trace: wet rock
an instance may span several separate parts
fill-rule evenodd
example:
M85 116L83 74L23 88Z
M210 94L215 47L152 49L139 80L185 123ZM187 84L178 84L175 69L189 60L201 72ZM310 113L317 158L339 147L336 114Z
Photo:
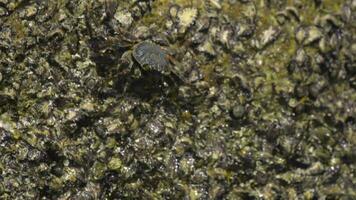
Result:
M355 137L355 95L356 83L354 58L355 54L353 12L356 7L355 1L309 1L305 0L291 1L270 0L266 1L237 0L173 1L132 0L128 1L107 0L91 1L46 1L0 0L0 199L356 199L353 183Z

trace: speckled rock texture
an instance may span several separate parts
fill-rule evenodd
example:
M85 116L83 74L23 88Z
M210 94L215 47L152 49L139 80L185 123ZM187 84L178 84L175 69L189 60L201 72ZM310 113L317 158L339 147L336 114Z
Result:
M191 200L286 199L356 199L356 66L355 62L356 46L356 0L85 0L63 0L51 1L29 0L0 0L0 199L8 200L39 199L83 200L98 199L183 199Z

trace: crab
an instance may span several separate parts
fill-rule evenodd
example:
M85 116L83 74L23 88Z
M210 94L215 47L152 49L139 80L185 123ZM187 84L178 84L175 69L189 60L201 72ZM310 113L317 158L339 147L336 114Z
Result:
M169 75L171 71L170 66L171 59L167 51L158 45L148 41L143 41L133 46L132 50L129 50L124 53L121 58L121 62L128 63L128 69L132 70L136 60L137 64L138 63L142 70L147 71L155 71L165 75Z
M157 79L161 80L160 83L163 83L164 86L169 86L168 81L176 85L177 80L180 81L182 80L174 71L172 64L174 63L174 60L168 52L169 51L156 44L150 41L143 41L132 46L131 50L126 51L122 56L120 60L121 62L121 67L124 67L123 72L127 76L132 80L147 79L153 79L157 81ZM124 91L126 90L130 81L126 83Z

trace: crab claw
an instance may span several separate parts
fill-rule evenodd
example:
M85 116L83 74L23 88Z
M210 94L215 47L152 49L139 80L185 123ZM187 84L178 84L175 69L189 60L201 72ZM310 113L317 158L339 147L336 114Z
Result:
M121 57L119 63L120 61L120 66L123 66L129 70L131 70L134 62L132 58L132 51L126 51Z

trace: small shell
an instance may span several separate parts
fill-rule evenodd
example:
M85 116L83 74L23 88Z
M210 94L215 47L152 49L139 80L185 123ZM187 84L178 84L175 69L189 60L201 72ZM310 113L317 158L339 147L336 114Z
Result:
M231 39L234 33L234 31L232 27L230 26L225 26L221 28L221 29L217 34L217 40L224 45L229 48L231 45Z
M198 51L203 52L201 53L205 53L211 56L215 56L216 54L216 52L210 39L207 39L205 42L198 46Z
M169 9L169 14L173 20L174 19L177 17L180 7L177 5L172 5Z
M306 52L305 53L304 49L299 49L299 51L298 49L295 57L295 61L300 65L301 65L306 61L307 57Z
M312 26L308 28L307 34L307 38L305 38L304 45L307 45L313 43L313 42L318 40L322 38L322 33L320 29L315 26Z
M210 0L210 4L215 7L215 8L220 9L222 8L220 0Z
M240 22L236 28L236 36L240 38L240 37L249 38L254 35L255 29L255 25L250 23L245 22L241 22L241 24Z
M122 26L126 28L130 27L133 22L133 18L130 12L122 10L117 10L116 15L115 13L114 17Z
M329 23L330 24L335 27L338 27L339 28L343 26L343 22L336 18L336 17L329 14L324 16L320 19L320 24L322 27L326 27Z
M8 12L6 8L2 7L0 7L0 17L8 15Z
M179 32L182 33L183 33L193 24L197 17L198 13L197 9L195 8L183 8L185 9L181 9L178 13L179 27Z
M307 36L307 32L305 27L300 27L296 30L295 37L296 41L300 44L304 41Z
M149 27L145 26L139 26L135 27L133 32L136 39L137 38L142 39L142 40L147 39L150 35L151 33Z
M280 32L279 29L276 28L271 26L271 27L263 32L261 37L260 40L258 47L259 48L263 48L269 44L276 40L279 35Z
M344 22L349 22L352 17L351 18L352 14L352 11L350 7L351 6L344 5L344 8L343 6L341 16Z
M207 37L205 33L198 32L194 34L189 40L194 44L200 44L205 41L206 37Z
M35 7L37 6L29 6L20 11L19 16L22 18L30 18L36 15L38 11L39 10Z
M296 37L296 40L299 44L308 45L312 43L321 39L323 35L322 34L321 30L318 27L314 26L310 26L308 27L299 27L296 32L295 39Z
M298 22L300 22L300 19L298 11L295 7L287 7L286 9L277 13L277 20L279 20L279 23L283 24L286 20L294 20Z
M210 18L208 17L202 17L198 19L195 24L197 28L196 30L199 31L207 31L209 29L210 23Z
M290 16L294 18L296 21L300 22L300 19L298 10L294 7L287 7L286 9L286 13Z

